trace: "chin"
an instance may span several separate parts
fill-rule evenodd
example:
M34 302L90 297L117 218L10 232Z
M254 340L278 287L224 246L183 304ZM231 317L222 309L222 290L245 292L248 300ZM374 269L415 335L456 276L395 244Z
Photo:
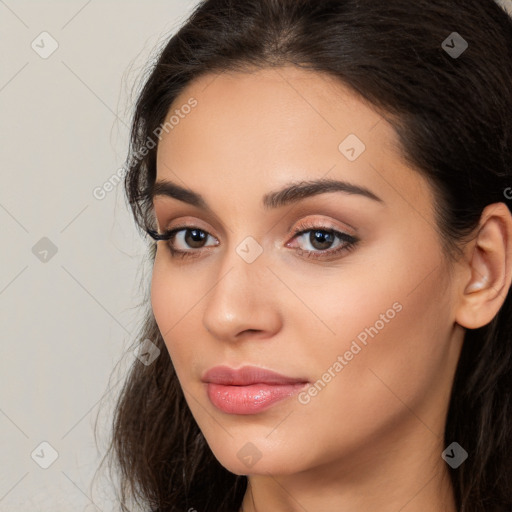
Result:
M293 474L304 470L304 460L303 455L299 468L299 462L294 460L294 457L289 457L286 453L273 450L266 455L257 450L252 443L248 443L234 453L223 453L218 456L213 452L219 463L229 471L237 475L265 475L269 474L278 475L282 475Z

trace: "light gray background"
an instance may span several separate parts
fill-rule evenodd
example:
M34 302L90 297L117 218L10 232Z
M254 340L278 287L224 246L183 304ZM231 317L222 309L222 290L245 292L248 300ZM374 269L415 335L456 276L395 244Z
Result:
M114 366L132 343L142 315L138 306L149 289L149 270L143 264L146 244L138 235L125 205L121 184L99 201L92 192L110 179L123 166L128 138L128 128L137 86L148 59L189 14L197 2L182 0L153 1L101 0L46 1L0 0L0 130L1 150L0 221L1 249L0 282L0 319L2 330L0 369L0 512L53 512L115 510L108 481L90 482L105 448L106 433L96 449L93 430L101 399L112 401L119 389L116 378L109 382ZM31 47L34 40L40 53L51 49L51 40L40 34L46 30L58 44L57 50L45 59ZM51 450L39 443L48 442L59 454L49 469L42 469L31 456L42 463L51 456ZM44 255L49 243L48 238L58 251ZM103 433L110 417L108 407L104 413ZM502 0L512 15L512 0ZM143 278L147 287L139 287Z
M140 288L146 243L141 239L126 208L121 184L99 201L93 195L94 188L102 186L124 164L132 103L144 67L157 46L180 25L197 2L183 0L151 1L42 1L0 0L0 138L1 142L0 227L1 244L0 287L1 356L0 361L0 512L58 512L112 510L109 498L96 487L91 499L91 480L106 442L97 451L93 435L94 423L114 366L133 341L141 314L136 305L143 300L145 290ZM58 452L58 459L47 469L42 469L30 455L45 440ZM57 247L57 253L42 263L31 250L45 236ZM46 30L58 43L58 49L45 60L30 47L34 39L42 50L50 48L48 39L41 41L39 34ZM105 400L114 397L121 386L114 386ZM37 450L42 461L50 452Z

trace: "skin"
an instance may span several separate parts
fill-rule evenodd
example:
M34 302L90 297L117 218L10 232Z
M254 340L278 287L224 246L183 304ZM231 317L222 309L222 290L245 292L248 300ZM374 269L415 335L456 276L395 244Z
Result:
M212 235L201 245L186 245L183 230L173 243L176 249L196 251L195 257L173 259L165 241L158 242L151 289L153 311L191 411L215 456L231 472L249 476L249 486L243 502L243 511L306 511L456 512L447 464L441 457L448 402L465 330L487 324L500 309L511 283L512 219L504 203L490 205L484 212L477 236L467 244L459 261L450 261L443 251L433 212L434 195L425 179L402 158L394 130L374 109L333 78L309 71L286 67L203 76L185 89L170 109L174 110L194 96L199 104L159 141L156 180L168 179L205 197L212 213L170 197L155 196L154 205L159 233L185 222ZM397 302L402 307L352 359L306 405L293 396L256 415L225 414L212 406L200 377L208 369L221 363L235 368L251 364L316 383L367 327L373 326ZM262 196L289 183L323 177L345 180L371 190L382 202L343 192L322 193L272 211L261 207ZM358 235L359 241L353 249L323 260L305 256L299 249L323 252L312 244L308 233L294 238L293 229L306 219L315 226ZM367 148L355 161L349 161L337 147L350 134L356 134ZM254 262L248 264L235 250L250 235L264 250ZM236 454L250 441L262 457L250 467ZM324 251L343 243L336 239Z

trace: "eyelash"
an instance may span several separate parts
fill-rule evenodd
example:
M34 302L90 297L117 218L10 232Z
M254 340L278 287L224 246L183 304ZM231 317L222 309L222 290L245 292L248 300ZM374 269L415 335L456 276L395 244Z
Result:
M359 241L359 239L351 235L326 226L322 226L311 224L305 222L298 225L293 234L292 240L309 232L319 231L325 233L331 234L345 243L335 249L310 251L298 248L296 251L306 255L306 258L312 257L314 259L318 259L329 258L336 255L353 250ZM186 230L196 230L211 236L207 231L194 226L179 226L160 234L152 230L147 231L156 240L170 241L178 232ZM179 258L196 257L203 251L200 249L194 249L187 251L176 249L172 247L171 243L167 243L166 246L173 258Z

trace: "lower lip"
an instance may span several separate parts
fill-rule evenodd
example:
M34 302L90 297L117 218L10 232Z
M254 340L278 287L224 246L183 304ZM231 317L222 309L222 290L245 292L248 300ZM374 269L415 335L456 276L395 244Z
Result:
M244 386L223 385L211 383L207 383L207 393L209 398L213 405L222 411L231 414L255 414L264 411L276 403L289 397L294 395L308 384L304 383L273 385L260 383Z

